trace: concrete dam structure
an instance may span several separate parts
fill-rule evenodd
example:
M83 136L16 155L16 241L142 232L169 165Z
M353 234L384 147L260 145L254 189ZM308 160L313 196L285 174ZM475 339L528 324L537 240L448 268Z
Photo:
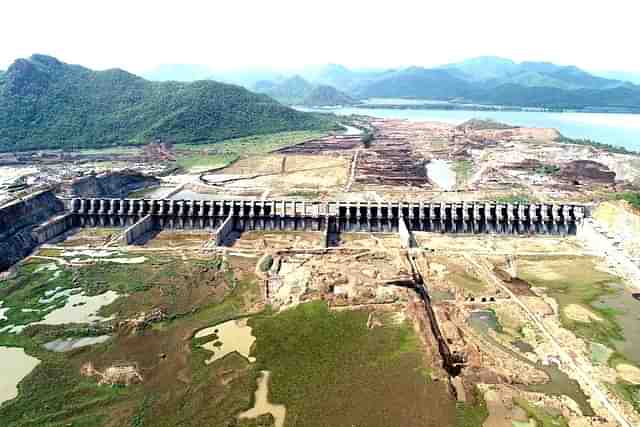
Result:
M575 234L587 212L585 206L566 204L509 204L494 202L362 202L275 200L194 200L75 198L64 200L67 212L72 213L76 227L131 227L146 217L145 227L149 227L149 220L154 229L216 229L224 225L225 231L274 230L294 230L344 232L397 232L405 227L410 232L423 231L428 232L477 234L484 233L507 234L552 234L556 235ZM401 228L400 221L405 222Z

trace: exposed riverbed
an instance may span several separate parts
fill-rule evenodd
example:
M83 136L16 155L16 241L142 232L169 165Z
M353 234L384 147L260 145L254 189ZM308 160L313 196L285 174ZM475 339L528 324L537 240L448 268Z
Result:
M32 357L26 354L22 348L18 348L4 347L0 346L0 381L0 403L10 400L18 396L18 391L17 386L21 380L29 374L40 362L37 358Z

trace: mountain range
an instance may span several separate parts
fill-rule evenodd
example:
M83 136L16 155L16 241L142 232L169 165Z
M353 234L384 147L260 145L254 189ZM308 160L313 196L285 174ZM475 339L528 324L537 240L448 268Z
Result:
M399 69L375 70L353 70L338 64L309 67L290 73L259 70L239 72L232 76L222 76L253 90L267 93L286 103L292 103L287 98L287 89L280 86L291 78L298 77L305 80L311 85L330 86L354 99L383 97L390 98L410 98L430 100L443 100L460 103L494 104L507 106L567 109L603 109L640 111L640 87L624 79L606 77L606 75L624 77L634 81L634 75L607 74L597 75L573 66L562 66L547 62L537 62L527 61L518 63L509 59L492 56L486 56L430 68L413 66Z
M298 75L276 81L262 80L256 83L252 89L257 92L265 94L285 104L311 106L325 106L348 105L355 104L357 101L345 93L332 86L323 84L318 85L314 85Z
M265 95L253 93L242 87L204 80L191 83L173 82L151 82L119 69L95 71L76 65L66 64L50 56L34 55L27 59L18 59L0 77L0 150L4 151L49 148L72 148L139 144L159 140L173 142L208 142L254 134L307 129L327 129L334 125L328 118L293 110Z

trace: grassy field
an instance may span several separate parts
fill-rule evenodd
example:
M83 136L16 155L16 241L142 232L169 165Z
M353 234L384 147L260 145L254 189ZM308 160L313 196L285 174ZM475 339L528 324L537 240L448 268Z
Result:
M21 383L19 397L0 407L0 417L3 426L97 426L109 421L110 425L126 426L175 425L235 425L235 414L248 408L255 388L255 372L243 358L229 356L214 367L208 367L203 361L210 356L206 351L189 346L189 337L197 329L248 313L260 294L252 274L245 273L249 267L243 264L239 270L231 257L228 263L218 259L185 259L159 254L143 264L98 264L65 270L51 283L45 272L34 272L42 263L41 259L22 263L9 286L2 286L2 299L16 309L9 312L9 320L15 321L21 307L33 307L46 290L58 286L80 286L92 295L108 289L115 289L128 294L103 310L104 314L113 314L119 319L130 317L154 307L165 307L170 315L167 320L135 333L126 330L114 333L109 326L65 325L32 325L19 335L0 334L0 345L19 347L42 362ZM80 376L80 365L90 360L99 370L117 361L133 361L142 371L144 383L129 387L98 386L96 379ZM47 352L41 345L60 337L97 335L111 332L115 336L106 343L65 353ZM228 383L230 372L238 378ZM252 421L237 426L256 425Z
M514 403L525 411L528 417L536 421L536 427L568 427L569 425L566 419L560 415L555 415L540 407L532 404L526 400L521 398L515 398Z
M616 277L596 269L593 259L583 257L575 258L566 258L552 258L546 259L542 262L538 260L524 260L518 264L519 277L534 286L546 288L549 295L558 301L560 308L560 317L563 327L573 331L581 338L613 347L612 341L624 339L621 328L616 321L616 310L597 307L591 304L601 296L613 292L610 284L620 280ZM565 308L571 304L581 304L587 307L600 317L602 321L582 322L573 320L566 315Z
M276 315L265 315L254 318L250 323L254 328L256 356L259 369L272 371L270 400L287 406L286 426L388 426L392 425L413 426L453 426L455 422L455 405L442 383L435 383L422 373L425 367L419 348L419 341L409 325L395 325L387 319L382 327L367 329L367 311L331 312L323 302L304 304Z
M312 131L296 131L232 139L212 144L200 144L196 145L186 144L178 144L174 147L178 153L177 161L180 166L188 170L201 170L212 169L226 166L243 157L265 154L277 149L303 142L307 140L325 135L325 133Z
M456 182L459 187L461 187L465 185L471 176L473 166L473 162L469 160L460 160L454 162L453 169L456 174Z

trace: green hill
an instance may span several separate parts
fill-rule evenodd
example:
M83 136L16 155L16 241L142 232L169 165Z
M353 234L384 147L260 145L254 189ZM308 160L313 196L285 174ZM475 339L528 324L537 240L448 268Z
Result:
M321 106L348 105L355 103L355 100L348 95L328 85L314 85L298 75L289 78L277 81L261 81L256 83L253 89L257 92L265 94L285 104L292 105Z
M248 135L297 130L326 129L334 125L329 119L293 110L282 105L267 96L255 94L241 87L209 81L201 81L190 83L166 82L151 82L118 69L96 72L80 66L65 64L54 58L42 55L35 55L28 59L19 59L9 67L0 83L0 151L50 148L99 147L145 143L154 140L191 143L210 142Z
M331 86L325 85L319 85L314 87L302 102L303 105L312 106L326 106L347 105L351 105L356 102L353 98Z

